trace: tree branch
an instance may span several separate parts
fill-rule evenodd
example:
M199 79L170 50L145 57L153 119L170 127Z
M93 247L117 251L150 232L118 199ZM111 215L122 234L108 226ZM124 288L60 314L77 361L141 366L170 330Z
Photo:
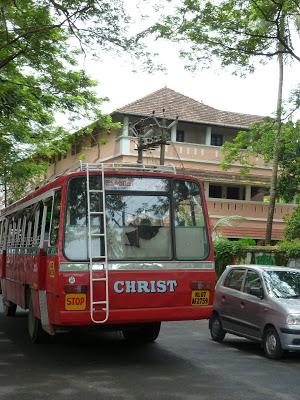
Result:
M87 5L81 9L77 9L74 13L70 15L64 13L65 19L58 24L48 25L42 26L44 27L34 28L30 29L22 34L19 35L4 45L0 47L0 50L4 49L18 42L20 39L25 38L33 34L53 29L60 28L67 22L68 22L69 28L72 18L73 18L77 15L83 13L92 7L90 6L92 5ZM51 0L50 1L56 9L58 5L59 6L55 1ZM60 10L63 11L63 9Z
M2 69L4 67L16 58L21 54L25 52L26 50L26 48L19 50L17 53L13 54L5 59L1 61L0 62L0 69Z
M254 55L261 56L272 57L279 54L285 54L288 52L284 51L277 50L273 52L256 51L252 51L242 47L234 47L226 45L224 42L220 41L213 40L209 39L209 40L212 45L216 45L220 47L224 48L227 50L241 53L249 55Z
M4 7L1 7L1 13L2 15L5 28L5 31L7 42L9 37L7 23L4 11Z

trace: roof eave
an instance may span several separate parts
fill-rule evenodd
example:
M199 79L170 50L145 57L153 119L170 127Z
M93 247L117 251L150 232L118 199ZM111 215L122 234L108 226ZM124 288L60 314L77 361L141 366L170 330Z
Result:
M238 129L249 129L249 125L238 125L225 123L217 122L202 120L190 120L182 119L178 118L178 121L183 122L198 124L208 125L212 125L222 127L228 127ZM118 114L132 116L145 117L146 115L145 114L125 112L120 111L116 110L111 114ZM173 119L170 117L166 117L166 119ZM256 121L252 123L255 123L260 121Z

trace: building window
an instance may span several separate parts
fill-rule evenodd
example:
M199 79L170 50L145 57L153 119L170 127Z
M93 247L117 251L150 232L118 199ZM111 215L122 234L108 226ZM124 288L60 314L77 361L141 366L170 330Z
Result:
M231 199L238 200L240 199L240 188L238 187L227 187L227 199Z
M211 137L211 145L216 146L222 146L223 144L223 135L219 134L212 134Z
M269 194L269 189L264 187L257 187L253 186L252 188L251 186L251 201L254 201L263 202L267 200L268 200Z
M184 142L184 131L182 130L177 130L176 135L176 142Z
M209 197L212 198L222 198L222 187L218 185L209 185Z

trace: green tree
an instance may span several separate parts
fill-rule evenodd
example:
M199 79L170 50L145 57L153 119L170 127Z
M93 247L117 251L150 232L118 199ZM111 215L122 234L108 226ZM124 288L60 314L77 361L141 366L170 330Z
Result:
M126 28L128 21L123 9L121 0L13 0L0 0L0 155L1 159L0 174L0 185L11 188L19 186L20 178L25 182L35 173L40 173L41 165L37 166L37 158L32 158L33 154L51 155L58 145L63 146L63 141L69 142L69 132L55 125L55 115L60 112L68 115L74 129L81 118L98 121L98 125L110 128L111 119L102 115L99 108L103 100L96 96L94 89L97 82L91 79L78 66L78 61L87 51L101 57L100 51L122 50L129 51L133 49L133 41L127 38Z
M286 225L285 230L285 240L290 241L297 239L299 240L300 238L300 207L298 204L298 206L293 213L293 214L288 217L285 218Z
M253 124L249 131L243 131L239 132L232 142L228 142L224 144L223 149L224 154L223 165L225 169L229 168L234 160L242 165L241 172L247 174L250 168L255 165L255 157L260 156L267 163L272 162L273 152L273 146L276 139L277 131L277 126L276 122L270 118L264 121L264 123ZM276 193L277 197L288 202L298 197L300 186L300 125L299 121L296 122L291 121L282 123L278 159L278 166L280 171L276 188Z
M236 66L235 72L239 72L243 75L248 72L253 72L257 61L266 62L276 57L278 64L278 91L275 120L272 127L273 139L271 146L272 172L269 207L265 243L269 244L271 240L272 226L275 207L279 161L281 151L283 108L282 96L283 90L283 76L284 66L288 59L300 61L300 56L295 52L293 44L294 36L299 38L299 23L300 5L298 1L290 0L230 0L216 1L182 0L174 15L169 15L149 29L144 34L159 32L159 37L167 38L177 42L181 41L185 44L180 54L187 59L190 67L209 67L216 59L220 60L222 66Z
M300 120L295 123L289 122L286 126L288 127L287 131L287 135L285 139L285 147L282 153L280 163L280 174L279 178L278 187L279 195L287 201L291 201L295 198L298 204L300 201L300 134Z

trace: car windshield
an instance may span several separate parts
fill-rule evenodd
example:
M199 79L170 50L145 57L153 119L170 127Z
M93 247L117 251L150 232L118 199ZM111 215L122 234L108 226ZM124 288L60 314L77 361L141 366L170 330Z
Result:
M263 275L268 291L277 297L284 298L300 298L300 271L292 271L272 270L270 271L265 271Z

